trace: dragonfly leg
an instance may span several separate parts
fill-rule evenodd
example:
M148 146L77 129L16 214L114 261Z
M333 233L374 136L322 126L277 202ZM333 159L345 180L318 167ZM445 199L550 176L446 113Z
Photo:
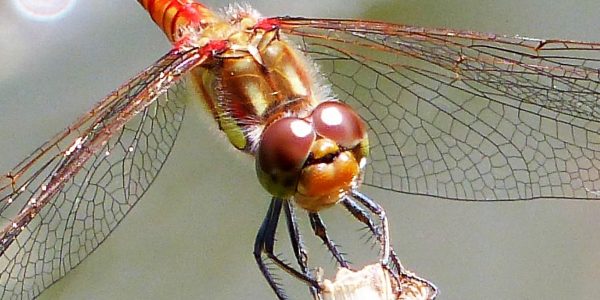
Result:
M327 247L334 257L337 260L341 267L348 268L349 266L347 261L339 250L337 245L330 239L327 233L326 227L323 221L318 213L311 212L309 215L311 226L315 235L319 237Z
M357 220L366 225L382 246L380 262L383 268L389 271L389 272L399 284L400 281L399 274L403 274L404 269L394 250L390 247L389 236L389 231L387 227L387 219L382 207L364 195L356 191L352 191L352 197L367 208L367 209L380 218L381 227L376 226L368 213L363 209L352 199L348 197L343 197L341 203Z
M381 206L366 196L362 194L357 191L352 191L352 197L374 214L378 216L380 223L380 227L370 227L374 234L380 242L382 249L381 259L382 263L386 265L389 263L390 247L389 236L389 232L387 218L385 212ZM345 198L349 201L351 199ZM359 220L364 223L360 218Z
M290 201L285 201L284 211L285 213L288 230L294 254L302 272L308 277L313 278L311 273L309 272L308 263L308 255L299 230L294 207L293 203ZM318 289L311 285L310 286L310 291L314 299L318 299Z
M431 282L406 271L402 265L398 257L393 248L390 247L390 268L387 269L399 284L402 279L406 280L419 281L430 287L433 291L431 295L432 300L437 296L437 287ZM341 202L344 207L358 220L367 226L370 230L377 238L379 240L381 233L375 225L369 214L351 199L344 197ZM400 288L397 292L401 292Z
M255 241L254 250L254 255L259 268L271 287L274 291L279 299L288 299L283 290L277 283L263 259L262 254L266 254L268 258L272 260L275 264L286 272L318 290L319 286L317 281L298 271L285 263L274 254L275 235L279 219L281 213L282 205L285 200L276 198L272 198L268 211L259 230Z

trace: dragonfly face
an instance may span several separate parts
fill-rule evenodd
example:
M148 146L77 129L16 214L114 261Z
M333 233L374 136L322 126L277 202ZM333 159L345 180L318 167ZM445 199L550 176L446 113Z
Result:
M590 205L576 203L574 207L563 203L529 203L512 205L508 204L496 204L480 206L467 205L459 203L448 203L444 201L413 200L408 196L401 196L388 193L375 195L376 199L402 199L402 201L388 202L384 204L392 216L393 233L397 233L393 239L396 244L400 243L404 254L404 244L411 244L409 248L416 247L417 240L421 240L428 245L419 250L409 249L413 254L407 254L418 259L406 259L410 266L418 266L419 271L424 271L422 265L427 266L426 274L435 274L436 279L441 277L446 283L441 286L458 286L464 284L464 279L473 284L466 283L469 287L478 285L481 276L475 275L488 272L487 266L483 272L481 268L491 261L497 263L502 267L491 272L495 279L486 280L486 289L482 293L492 290L499 292L502 286L506 286L506 281L514 282L518 281L519 275L526 271L522 264L512 264L515 260L506 258L506 252L532 269L532 264L537 266L540 271L533 274L543 273L550 277L555 287L564 280L571 283L577 283L579 287L585 286L591 289L589 285L583 283L586 279L595 278L597 274L592 270L587 269L585 261L594 261L593 258L577 260L573 256L594 255L587 250L598 249L597 240L591 235L584 234L585 228L594 229L594 216L598 215ZM498 31L510 33L520 32L535 36L555 36L572 38L572 32L561 33L557 31L545 32L535 32L532 27L541 24L546 24L547 16L543 15L538 20L528 23L516 30L512 27L503 28L501 24L489 25L490 20L496 18L495 16L482 17L488 26L482 30L489 31ZM571 268L578 270L581 274L573 274L549 275L544 262L553 261L563 265L563 271L567 272ZM122 71L120 79L116 80L121 82L129 76L150 63L161 51L155 53L149 53L145 61L139 63L128 71ZM195 192L189 192L190 198L185 200L193 200L202 193L204 199L221 199L223 189L217 188L216 195L210 196L204 194L209 191L204 183L201 188ZM108 83L102 87L89 87L96 90L97 94L80 98L85 99L92 98L96 99L119 84ZM450 257L442 259L444 261L429 264L432 257L439 257L439 252L446 252L439 249L433 251L428 247L439 247L443 245L444 250L457 255L445 253ZM254 213L254 218L243 218L238 221L245 224L257 224L251 222L256 218L260 218L263 208L259 206ZM301 15L316 15L313 13L281 11L282 12L267 12L263 7L257 6L262 11L268 15L274 14L279 15L291 13ZM78 113L89 107L89 102L74 110L66 119L71 119ZM257 186L251 170L245 176L248 186ZM480 24L468 25L461 24L455 25L449 24L448 27L470 28L478 30ZM233 194L231 198L260 199L263 194L248 197L244 194ZM148 40L147 36L157 35L156 30L150 27L148 34L138 41L141 45ZM48 132L41 134L39 138L44 138L65 125L58 124ZM147 17L140 13L141 28L149 28ZM579 245L583 250L579 251L570 249L566 251L565 240L572 246ZM559 19L577 19L584 23L585 16L579 15L575 17L563 16ZM157 197L161 199L182 198L169 193ZM11 162L17 161L31 147L24 147L23 152L15 156ZM202 181L214 185L224 180L216 180L206 179L202 175ZM581 39L598 40L598 37L578 35L574 38ZM198 130L204 123L200 123L188 126L192 132ZM219 178L228 178L241 172L226 172ZM456 274L455 270L462 270L461 283L451 273ZM531 251L537 253L530 253L525 249L541 249L532 244L542 245L543 251ZM188 167L189 176L198 176L194 168ZM436 270L440 269L436 264L443 263L442 271L443 275L437 275ZM124 53L131 50L130 46L124 46L123 50L117 52ZM212 153L221 151L219 147L215 147L207 151ZM58 99L64 99L73 97L52 96L47 98ZM511 15L497 18L501 20L512 20ZM88 87L87 80L83 80L78 86ZM178 166L186 166L191 163L179 163L169 162ZM505 278L504 284L497 284L497 278ZM494 233L502 232L504 237L494 237ZM84 288L76 284L74 293ZM251 238L239 244L250 245ZM175 180L169 185L175 187L180 185ZM548 289L537 289L533 296ZM567 262L568 268L560 263L564 258ZM162 46L161 38L157 37L158 47ZM114 261L119 251L107 261ZM262 286L262 281L257 280L255 286ZM137 50L133 50L137 54L129 59L138 59ZM211 237L207 236L198 238L205 241ZM444 290L444 296L454 292ZM112 67L103 65L101 71ZM239 208L239 204L233 204L232 209ZM204 207L199 211L207 211L212 209ZM530 10L537 11L541 7L537 6ZM89 274L96 274L95 269L91 269ZM426 21L416 22L420 24L430 24ZM94 256L102 253L103 246ZM226 205L227 201L221 201L219 205ZM421 220L415 220L416 216L423 216ZM182 147L183 142L179 141L178 149ZM414 228L424 228L417 233ZM567 13L566 10L556 9L562 13ZM125 63L119 65L112 68L121 68ZM478 16L471 16L464 19L473 19ZM252 229L246 235L253 236ZM40 140L36 140L32 145L39 144ZM137 217L141 212L127 218ZM200 152L199 148L189 152ZM251 261L247 268L252 270ZM128 26L121 24L115 28ZM132 232L140 232L143 227ZM11 163L3 168L12 167ZM130 8L138 9L134 4ZM177 155L173 155L172 159L177 159ZM243 250L236 249L235 254ZM241 259L247 262L247 256ZM526 294L530 288L524 288ZM134 246L132 250L141 249ZM164 174L160 177L171 177ZM439 222L446 225L435 225ZM549 238L550 235L557 235L553 238ZM143 250L137 253L142 256ZM166 214L159 213L162 218ZM124 225L135 221L127 221ZM201 167L209 166L202 163ZM413 213L405 214L406 210ZM170 180L164 179L165 184ZM130 44L137 44L134 40ZM111 55L116 58L120 55ZM397 21L404 23L403 19ZM590 293L580 292L585 295ZM212 6L218 8L218 4ZM433 25L441 25L439 22ZM94 60L93 56L88 60ZM241 276L244 278L253 276ZM213 137L209 134L207 138ZM114 282L110 285L118 284Z
M278 119L268 126L261 138L256 161L257 174L263 187L276 197L293 198L298 205L308 211L317 212L335 204L352 189L358 187L368 152L367 136L364 122L348 105L335 101L326 101L317 105L307 118L289 117Z

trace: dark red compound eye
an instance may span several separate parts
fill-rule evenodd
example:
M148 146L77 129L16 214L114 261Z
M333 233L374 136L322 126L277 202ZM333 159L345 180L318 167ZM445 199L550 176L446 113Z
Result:
M319 135L334 141L343 147L350 148L355 146L366 137L366 133L365 124L358 114L355 113L351 107L343 103L334 101L328 101L320 104L314 109L312 114L313 120L313 125L316 131Z
M290 197L295 193L298 180L305 162L309 155L310 149L316 138L316 134L311 124L303 120L296 118L289 117L280 119L270 124L262 134L261 139L257 153L256 166L257 174L260 182L266 190L274 196L283 197Z

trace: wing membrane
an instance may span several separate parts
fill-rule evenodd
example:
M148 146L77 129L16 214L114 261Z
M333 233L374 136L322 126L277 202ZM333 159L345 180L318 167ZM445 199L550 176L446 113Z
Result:
M598 199L600 187L600 107L599 94L600 44L557 40L542 40L446 30L428 29L383 23L346 20L321 20L294 18L279 18L282 30L297 38L301 48L315 60L341 100L353 104L371 127L371 163L366 169L365 184L399 192L432 196L447 199L470 201L525 200L543 198Z
M177 81L181 75L201 62L202 58L192 51L184 52L172 50L152 66L138 75L98 104L94 109L36 151L9 173L5 178L8 183L1 189L0 208L0 223L3 228L0 235L0 298L33 298L77 265L100 244L104 241L142 196L153 181L167 159L178 133L185 109L185 81Z

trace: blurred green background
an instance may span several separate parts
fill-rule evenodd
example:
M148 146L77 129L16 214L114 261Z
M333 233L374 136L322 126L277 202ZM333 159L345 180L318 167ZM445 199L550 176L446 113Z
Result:
M145 197L105 243L83 263L45 293L43 299L275 299L255 265L252 250L255 234L266 211L268 196L257 183L252 162L230 149L218 132L208 129L206 118L196 118L196 109L190 109L176 147L158 179ZM391 221L392 240L406 267L438 284L442 299L597 299L600 295L600 204L562 201L472 204L393 194L366 188L367 193L383 204ZM31 21L18 14L8 0L0 3L0 139L2 143L1 171L8 170L28 153L130 77L153 62L170 48L166 39L135 1L107 0L101 1L79 1L64 18L50 22ZM265 15L287 15L378 19L414 25L462 29L529 36L592 40L600 40L599 22L600 2L593 0L561 1L437 1L433 0L379 1L266 1L247 1ZM332 227L343 227L353 222L337 209L325 214ZM305 287L297 283L290 292L295 297L308 296ZM210 7L219 8L228 3L218 1L205 1ZM354 230L340 234L361 235Z

